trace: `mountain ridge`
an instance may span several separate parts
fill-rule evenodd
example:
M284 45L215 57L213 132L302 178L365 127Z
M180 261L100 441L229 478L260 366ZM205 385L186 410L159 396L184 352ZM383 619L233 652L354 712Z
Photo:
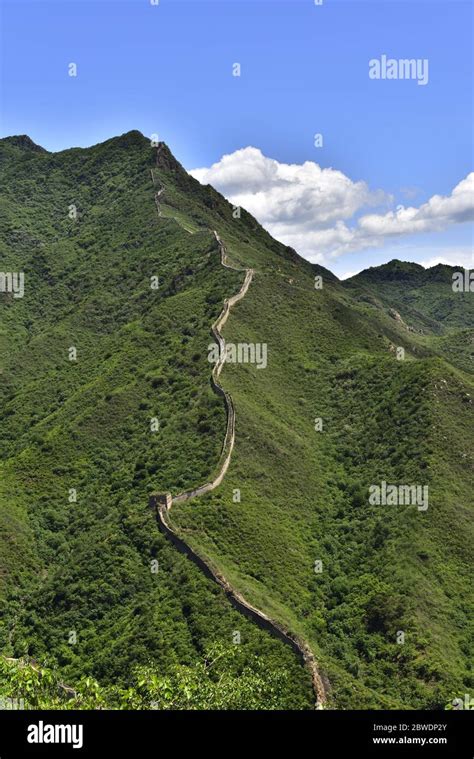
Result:
M425 267L417 263L394 258L380 265L368 267L343 281L348 282L357 281L361 278L373 280L383 280L385 274L400 275L399 280L409 279L409 273L413 273L413 279L417 273L424 279L424 273L430 272L431 276L452 273L463 270L462 266L438 263L430 267ZM125 148L136 146L146 147L150 145L150 140L138 130L133 129L124 133L86 147L72 147L63 149L59 151L49 151L35 142L27 135L13 135L0 138L0 144L3 142L27 151L41 152L56 156L60 156L71 151L87 151L92 149L119 146ZM160 155L161 166L165 169L185 174L195 181L174 155L166 143L160 141L161 150ZM326 274L329 278L338 280L337 276L324 266L313 264L315 271L320 271ZM222 197L211 185L204 185ZM299 258L303 258L295 250L294 252ZM289 251L294 250L287 246ZM394 276L389 279L398 278Z
M331 684L328 705L343 708L438 708L470 685L467 600L463 581L468 567L473 461L468 445L473 381L468 346L469 314L467 297L455 301L449 283L428 282L429 299L414 305L404 301L405 292L346 285L324 274L322 290L313 287L316 268L270 237L249 213L234 219L231 205L212 188L202 187L169 158L156 168L156 180L166 186L157 218L151 171L155 156L149 142L134 133L129 140L56 154L31 153L27 162L16 162L8 145L1 163L4 215L0 223L0 253L11 270L25 269L30 286L23 301L1 300L2 423L0 512L4 619L0 642L9 655L31 654L40 663L51 657L71 687L85 671L107 684L129 682L133 665L151 659L165 675L174 662L194 662L212 639L229 640L239 631L242 667L255 651L265 659L267 673L282 671L289 676L278 707L310 708L309 683L288 651L227 609L226 599L168 546L142 508L151 491L181 492L207 480L220 456L226 416L209 388L208 333L226 299L238 290L242 276L222 268L212 228L224 242L231 261L255 271L253 284L224 327L226 341L268 344L268 365L263 372L251 363L226 365L222 380L238 409L233 460L220 487L195 503L183 504L173 518L193 549L207 557L252 604L308 641ZM389 509L368 503L368 486L379 481L429 484L432 501L425 516L409 505ZM431 313L440 292L452 311ZM162 567L158 585L148 567L153 559ZM69 489L78 489L79 507L67 502ZM79 630L77 646L66 644L70 630ZM150 434L150 418L161 421L158 435ZM69 347L78 347L78 362L68 360ZM407 631L403 648L396 642L397 630ZM150 277L160 275L157 292L150 289ZM389 313L390 307L401 313L403 323ZM13 537L22 562L11 550ZM77 217L68 216L73 202Z

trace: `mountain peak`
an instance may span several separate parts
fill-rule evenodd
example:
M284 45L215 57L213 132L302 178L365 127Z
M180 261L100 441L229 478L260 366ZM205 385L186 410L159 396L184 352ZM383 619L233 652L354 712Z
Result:
M425 273L425 269L420 264L393 259L384 264L366 269L353 277L348 281L355 281L364 280L373 282L390 281L412 281L422 279Z
M0 140L0 141L28 151L45 153L49 151L37 144L27 135L23 134L24 135L17 135L9 136Z
M125 149L146 147L145 146L150 144L149 139L142 134L139 130L132 130L108 139L91 147L109 146L118 147Z
M373 282L408 282L421 284L436 281L445 281L450 280L453 272L462 268L462 266L453 266L441 263L435 265L431 267L425 268L421 265L416 263L394 259L384 264L366 269L347 280L356 282L360 281Z
M148 141L144 134L138 130L134 129L124 133L112 139L125 145L141 144Z

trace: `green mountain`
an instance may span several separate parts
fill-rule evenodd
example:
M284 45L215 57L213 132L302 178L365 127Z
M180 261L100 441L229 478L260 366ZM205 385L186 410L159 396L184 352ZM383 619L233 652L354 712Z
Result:
M3 274L24 272L24 298L0 292L1 443L0 482L1 649L6 657L35 660L55 670L72 687L89 674L104 688L137 691L137 667L173 681L184 670L192 683L215 645L224 647L230 684L225 698L196 695L195 706L305 709L313 706L310 676L291 647L234 609L223 590L161 534L148 504L151 492L181 493L206 483L218 474L227 424L225 402L212 390L208 348L222 304L241 289L247 267L255 270L247 293L232 309L222 331L228 345L266 346L267 363L227 362L219 378L235 409L235 446L222 483L212 491L173 506L168 516L173 530L247 602L307 645L314 655L329 708L438 708L472 688L472 595L468 593L472 558L473 462L472 445L472 294L452 292L449 266L427 270L396 261L343 282L275 240L242 208L239 213L210 186L203 187L187 174L164 144L154 148L139 132L132 132L90 148L48 153L23 136L0 140L0 251ZM370 488L383 482L429 489L429 504L381 505L370 503ZM219 239L224 243L229 267L222 266Z
M358 300L383 310L400 323L404 330L415 333L419 344L444 357L453 364L472 372L474 364L472 332L474 328L474 300L470 291L453 289L454 279L458 274L464 274L462 267L454 267L441 264L425 269L417 264L393 260L387 264L364 271L343 283Z

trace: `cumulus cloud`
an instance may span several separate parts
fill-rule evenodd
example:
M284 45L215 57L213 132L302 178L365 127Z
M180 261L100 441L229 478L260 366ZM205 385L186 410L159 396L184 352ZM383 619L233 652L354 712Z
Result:
M435 195L419 207L399 207L395 210L386 210L393 202L393 198L382 190L371 190L364 181L354 181L338 170L321 167L312 161L296 164L281 163L265 156L256 147L247 147L224 156L210 167L194 169L190 173L203 184L211 184L229 199L233 204L244 208L254 215L273 236L294 248L309 260L321 262L349 252L383 245L385 240L418 233L440 231L450 225L474 219L474 173L470 174L458 184L448 196ZM366 213L370 207L379 207L379 213Z
M211 184L237 205L243 206L264 224L278 225L282 228L295 226L308 228L325 227L340 219L352 217L357 210L365 206L379 204L385 200L384 193L370 192L365 182L354 182L341 172L333 169L323 169L316 163L309 161L302 164L287 164L265 157L258 148L248 147L225 156L209 168L194 169L190 173L201 182Z
M410 233L439 231L451 224L474 220L474 172L472 172L457 185L449 196L434 195L424 204L419 207L400 208L397 212L390 211L383 215L366 215L359 220L359 227L362 231L371 235L381 235L385 237Z
M430 268L439 264L446 264L452 266L460 266L466 269L474 269L474 254L471 248L463 247L458 247L445 249L438 253L420 261L421 265L426 268Z

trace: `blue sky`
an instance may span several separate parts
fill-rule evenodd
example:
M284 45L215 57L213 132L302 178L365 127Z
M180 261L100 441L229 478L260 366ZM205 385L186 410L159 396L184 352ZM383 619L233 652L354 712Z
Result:
M1 0L1 135L26 133L49 150L91 145L131 129L160 135L187 169L202 168L201 175L234 200L245 197L250 210L276 235L297 245L306 256L324 263L340 275L396 257L426 262L439 258L469 265L473 226L465 206L471 185L462 185L453 199L452 192L472 170L472 3L455 0L376 0L324 0L320 7L311 0L200 1L162 0L155 6L148 0L63 0L59 2ZM425 87L412 80L370 80L367 61L382 56L429 60L429 81ZM296 168L305 162L316 162L324 173ZM67 75L70 62L77 63L77 78ZM314 147L314 133L323 134L323 147ZM401 207L423 210L401 217ZM429 198L445 196L448 202L441 206ZM239 62L241 76L232 76L232 65ZM378 214L357 229L361 217ZM347 211L326 213L336 204ZM251 145L257 152L235 153ZM222 166L222 155L234 156ZM245 191L254 181L254 194Z

